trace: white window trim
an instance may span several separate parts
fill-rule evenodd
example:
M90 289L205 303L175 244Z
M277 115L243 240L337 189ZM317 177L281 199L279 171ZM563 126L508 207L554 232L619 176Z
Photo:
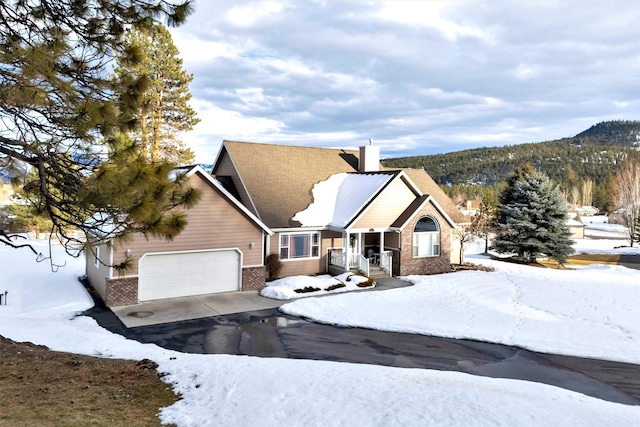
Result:
M98 245L96 248L95 246L94 257L94 265L96 268L100 268L100 259L99 261L100 255L100 248Z
M322 244L321 237L321 233L318 231L310 231L308 232L293 232L289 233L285 232L280 232L278 236L278 255L282 262L297 261L320 259L320 252ZM311 243L310 250L313 254L313 247L317 245L318 251L317 250L318 256L300 257L292 258L290 257L286 258L282 258L282 237L286 235L289 236L289 244L286 249L290 249L290 243L292 236L301 235L310 235ZM313 235L317 235L318 239L318 244L313 246Z
M412 258L424 258L437 257L441 255L441 231L439 223L435 218L430 215L423 215L417 220L419 221L423 218L429 218L434 221L438 231L427 231L417 232L413 231L412 239ZM435 253L429 255L414 255L414 251L416 247L416 235L438 235L437 244L432 244L431 250ZM436 245L437 247L437 253L433 250ZM415 231L415 224L414 229Z

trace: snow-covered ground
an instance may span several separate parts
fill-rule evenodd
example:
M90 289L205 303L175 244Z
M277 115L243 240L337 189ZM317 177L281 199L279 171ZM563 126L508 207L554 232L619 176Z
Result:
M372 293L344 294L328 299L307 299L293 302L280 307L283 312L325 323L455 338L466 338L518 346L537 351L635 363L640 363L640 271L618 266L592 265L571 270L553 270L495 261L482 257L467 256L467 260L496 268L494 272L466 271L451 274L405 277L415 286L385 291L383 296Z
M19 341L30 341L57 350L107 357L153 359L183 399L160 412L161 421L182 426L380 425L446 425L534 425L629 426L640 420L640 407L612 403L551 386L515 380L485 378L462 373L396 368L318 361L255 358L242 356L184 354L129 340L100 328L91 317L75 316L91 306L91 299L76 278L83 273L83 260L66 259L66 266L53 273L46 262L37 264L31 252L0 246L0 293L7 291L8 305L0 306L0 335ZM501 340L513 339L526 347L544 347L567 354L639 361L640 320L637 314L640 272L618 267L589 267L571 271L546 270L498 263L496 273L469 272L418 278L412 291L421 290L438 302L434 305L412 293L390 291L349 293L321 298L306 298L285 306L287 310L307 308L322 317L336 306L343 310L330 321L366 318L375 328L387 328L393 319L413 319L414 325L406 321L400 326L409 330L424 330L422 312L432 310L443 319L430 318L436 323L427 326L457 337L474 332L476 339ZM61 263L66 258L58 246L55 263ZM578 340L571 337L580 335L593 336Z
M616 224L609 224L607 215L595 215L593 216L583 216L581 219L582 223L585 224L585 236L591 238L599 239L603 238L624 239L620 242L618 242L618 246L628 244L628 230L624 225Z

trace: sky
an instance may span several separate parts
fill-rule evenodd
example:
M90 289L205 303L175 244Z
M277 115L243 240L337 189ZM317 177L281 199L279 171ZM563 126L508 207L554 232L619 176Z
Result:
M179 48L185 70L193 75L191 104L202 121L184 139L201 163L213 163L223 139L332 148L356 148L371 139L381 147L381 158L434 154L486 146L507 145L551 140L575 135L604 120L640 120L640 8L637 0L587 1L504 0L394 1L334 0L319 1L198 0L195 12L183 26L172 30L175 45Z
M84 259L67 257L60 246L53 246L55 262L66 265L54 273L46 262L36 263L31 252L0 245L0 292L8 291L8 299L0 308L0 335L10 339L44 345L56 350L101 357L154 360L163 378L182 399L159 411L160 421L180 426L278 426L289 425L444 426L542 426L546 425L631 426L640 418L640 407L604 400L564 388L523 380L490 378L493 365L469 362L465 373L309 360L205 354L186 354L127 339L100 327L93 318L78 315L93 305L92 299L77 278L84 272ZM375 329L448 336L465 336L484 341L500 342L557 353L639 363L640 319L637 307L640 302L638 272L618 266L592 266L566 271L530 267L475 257L474 261L495 267L495 272L472 271L432 276L411 276L412 287L382 291L346 293L330 296L305 298L282 306L286 311L317 319L330 318L332 323L345 325L362 324ZM579 240L577 247L587 243L590 250L611 253L620 240ZM38 250L47 251L46 241L31 241ZM512 359L495 362L519 364L517 353ZM589 379L580 377L578 383L590 388ZM564 373L552 373L557 380ZM571 376L568 386L577 380Z

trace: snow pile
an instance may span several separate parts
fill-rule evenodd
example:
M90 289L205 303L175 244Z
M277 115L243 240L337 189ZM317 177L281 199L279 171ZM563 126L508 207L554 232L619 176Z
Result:
M294 299L302 297L327 295L328 294L369 289L376 285L373 283L368 283L371 279L365 276L349 273L344 273L340 275L333 277L329 275L313 276L291 276L266 283L266 287L260 291L260 295L270 298L281 300L285 300Z
M514 426L567 425L620 426L635 425L640 417L640 407L612 403L551 386L522 381L481 377L460 373L316 361L237 356L184 354L129 340L100 328L93 319L76 315L91 306L92 301L76 278L83 273L84 260L67 258L57 246L54 262L59 265L66 259L67 265L54 274L46 263L35 263L32 252L0 246L1 292L8 291L8 305L0 305L0 334L11 339L45 345L55 350L107 357L155 360L166 381L181 395L181 401L160 410L161 421L179 426L224 426L341 425L396 426L412 425L431 426L453 425L476 426L493 425ZM436 276L419 288L437 298L443 307L433 307L464 331L469 324L484 323L481 316L486 313L479 302L508 311L518 307L531 318L552 322L561 333L556 336L557 347L561 348L571 328L576 328L575 335L586 335L575 319L603 320L593 326L596 331L608 316L611 335L596 333L594 340L600 339L600 346L622 351L636 344L637 325L617 332L631 341L625 346L618 340L608 341L616 327L628 327L629 308L637 308L638 285L609 286L611 282L627 282L625 269L608 270L616 280L606 280L600 302L588 298L595 290L583 292L576 286L570 287L566 278L556 278L557 271L550 271L538 281L556 283L556 288L548 287L549 296L522 289L519 306L509 306L505 295L493 287L497 302L492 302L491 294L478 291L466 300L455 296L473 275L453 286L454 291L437 296L443 290L435 281L465 276L461 273ZM421 300L401 299L397 291L382 291L306 299L315 302L326 301L341 306L342 297L371 296L377 305L357 299L342 309L351 314L373 309L380 322L371 322L378 327L388 326L390 315L418 319L417 313L425 308ZM520 272L507 269L494 273L483 273L497 282L532 283L542 270ZM570 306L561 313L545 313L541 302L558 299L555 309L563 302ZM459 320L446 313L460 303L469 304L458 312ZM522 325L512 323L513 332L523 331ZM620 309L620 313L610 313L611 306ZM597 268L585 272L597 274ZM416 298L415 293L404 298Z
M307 299L286 304L279 309L286 313L332 324L456 338L465 338L518 346L536 351L636 363L640 363L640 277L639 271L617 266L593 265L575 270L554 270L507 263L482 258L473 261L496 268L494 272L468 271L442 275L405 277L416 286L372 293L341 295L328 299Z
M339 173L331 176L326 180L315 184L312 190L313 201L306 209L295 214L292 219L300 222L304 227L315 226L327 226L344 227L387 182L394 177L390 174L361 174Z

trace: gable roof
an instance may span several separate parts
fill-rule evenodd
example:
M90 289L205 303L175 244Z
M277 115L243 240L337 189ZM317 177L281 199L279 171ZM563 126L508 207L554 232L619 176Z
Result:
M469 222L457 208L453 202L443 191L428 174L424 169L407 169L400 169L407 174L410 178L420 189L424 194L431 195L436 200L438 204L454 222L459 224Z
M260 219L271 228L280 228L295 227L301 225L292 219L296 213L305 209L312 201L312 189L314 184L327 179L332 175L343 172L357 172L358 162L358 152L354 150L329 149L229 141L225 140L212 171L215 175L220 160L225 154L229 155L250 198L242 201L246 206L254 206Z
M238 174L239 181L234 184L239 185L246 191L229 190L237 194L247 194L241 200L244 205L255 210L257 216L272 229L300 227L302 223L293 219L296 214L307 209L313 202L313 189L315 184L328 180L333 174L358 172L358 163L359 151L349 150L243 142L225 140L212 170L212 174L216 175L224 157L228 156ZM403 169L385 168L381 166L379 174L403 171L421 193L431 195L453 222L465 222L464 218L459 212L453 203L423 169Z
M372 172L370 173L341 173L330 176L328 179L315 184L312 191L313 201L306 209L297 213L293 219L301 222L301 226L315 226L345 228L389 183L399 172Z
M432 203L435 208L452 227L455 227L455 223L450 217L431 195L422 195L414 200L394 222L391 226L393 228L404 229L411 219L417 215L427 203Z

